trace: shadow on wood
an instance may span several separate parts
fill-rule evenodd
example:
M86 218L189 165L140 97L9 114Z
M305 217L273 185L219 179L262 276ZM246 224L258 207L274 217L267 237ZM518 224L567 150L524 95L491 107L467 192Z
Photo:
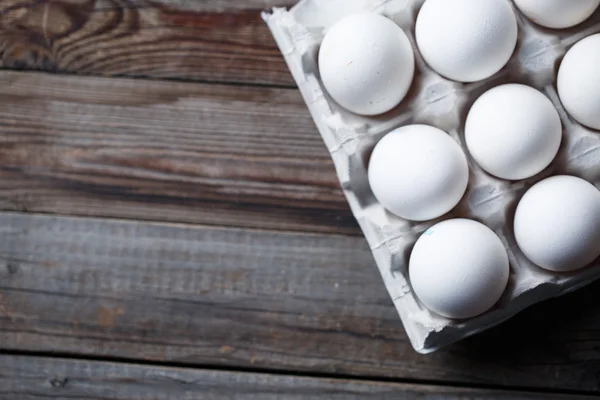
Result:
M584 397L481 389L442 387L436 386L298 377L275 375L187 369L112 363L28 357L0 356L0 364L4 367L0 377L0 398L13 399L30 399L51 397L89 399L109 398L114 400L137 399L182 399L187 398L216 400L223 399L249 400L254 399L269 400L273 399L300 400L357 400L394 398L398 399L417 398L425 400L468 400L472 399L491 400L576 400Z

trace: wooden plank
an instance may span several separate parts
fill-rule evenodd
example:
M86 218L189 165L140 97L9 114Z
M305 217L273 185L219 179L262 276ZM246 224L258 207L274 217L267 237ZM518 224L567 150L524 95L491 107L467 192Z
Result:
M204 365L408 379L426 382L445 382L584 391L596 394L600 389L600 304L597 300L600 283L531 309L498 328L431 355L421 356L412 350L364 240L358 237L195 227L4 213L0 215L0 347L14 351L39 351Z
M296 86L270 33L260 17L260 12L275 6L291 6L295 0L117 0L5 0L0 3L0 67L64 72L91 75L145 77Z
M47 74L0 71L0 210L6 210L139 219L259 228L361 234L340 188L331 159L297 90L119 79L69 77Z
M252 400L256 399L319 400L413 399L478 400L574 400L590 398L582 396L544 393L530 393L498 390L465 388L333 379L318 379L308 377L186 369L154 366L32 357L0 356L0 400L29 400L46 398L91 400L100 399L122 400L137 399L153 400L190 399L223 399Z

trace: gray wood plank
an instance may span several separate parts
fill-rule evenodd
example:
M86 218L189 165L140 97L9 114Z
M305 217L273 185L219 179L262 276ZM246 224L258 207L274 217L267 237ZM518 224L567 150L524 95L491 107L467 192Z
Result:
M320 400L412 399L433 400L526 400L576 400L590 398L585 396L543 393L531 393L484 389L333 379L321 379L278 375L170 368L129 364L13 356L0 356L0 400L29 400L46 398L92 400L100 399L123 400L130 399L161 400L208 399L215 400L224 399L247 400L253 399Z
M146 77L296 86L276 45L260 16L261 11L277 6L291 6L295 0L118 0L51 0L45 1L5 0L0 3L0 67L52 71L92 75Z
M122 79L86 78L46 74L0 71L0 210L139 219L257 228L361 234L340 188L332 161L297 90Z
M517 387L573 390L598 393L600 385L600 304L597 300L598 284L528 310L502 326L429 356L418 355L412 350L363 239L357 237L244 230L0 213L0 348L16 351L21 350L151 360L177 363L392 378L465 384L507 385Z

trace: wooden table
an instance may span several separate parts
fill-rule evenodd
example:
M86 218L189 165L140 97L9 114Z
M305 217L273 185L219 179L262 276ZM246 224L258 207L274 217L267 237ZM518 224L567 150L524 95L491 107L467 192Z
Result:
M292 5L292 0L0 0L0 398L9 400L50 398L81 399L376 399L383 398L470 399L575 399L600 394L600 283L535 307L497 328L425 357L411 348L368 249L341 193L330 158L259 12L273 6Z

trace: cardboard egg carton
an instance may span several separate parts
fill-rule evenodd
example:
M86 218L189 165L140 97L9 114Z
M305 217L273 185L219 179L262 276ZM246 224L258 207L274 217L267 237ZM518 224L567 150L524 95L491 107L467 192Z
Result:
M569 117L561 105L556 90L556 76L561 59L569 48L584 37L600 32L600 10L580 26L566 30L550 30L535 25L515 8L519 26L519 38L516 50L506 67L489 79L474 83L464 84L448 80L432 71L421 58L414 39L414 27L418 11L425 0L303 0L290 10L276 9L263 15L273 34L335 164L339 179L350 206L366 237L386 286L415 350L421 353L427 353L498 324L533 304L574 290L600 277L600 260L588 267L572 273L550 273L529 262L516 245L512 227L516 206L523 193L535 183L552 175L564 174L580 176L600 188L600 132L585 128ZM424 223L406 221L386 211L374 198L367 179L367 166L371 151L382 136L400 126L416 123L433 125L449 133L459 142L468 156L464 141L464 124L468 110L477 98L490 88L505 83L522 83L538 89L549 97L558 110L563 122L563 140L559 154L551 166L531 179L513 182L497 179L487 174L470 158L470 181L466 195L455 209L443 217ZM448 218L471 218L485 224L497 233L507 249L511 265L509 282L505 292L494 308L475 318L464 320L451 320L431 312L421 304L411 289L407 271L410 252L419 235L435 223ZM357 116L339 107L327 94L319 78L317 59L319 46L328 28L345 16L357 12L373 12L382 14L394 21L404 30L412 42L416 60L415 78L409 94L400 105L388 113L374 117Z

